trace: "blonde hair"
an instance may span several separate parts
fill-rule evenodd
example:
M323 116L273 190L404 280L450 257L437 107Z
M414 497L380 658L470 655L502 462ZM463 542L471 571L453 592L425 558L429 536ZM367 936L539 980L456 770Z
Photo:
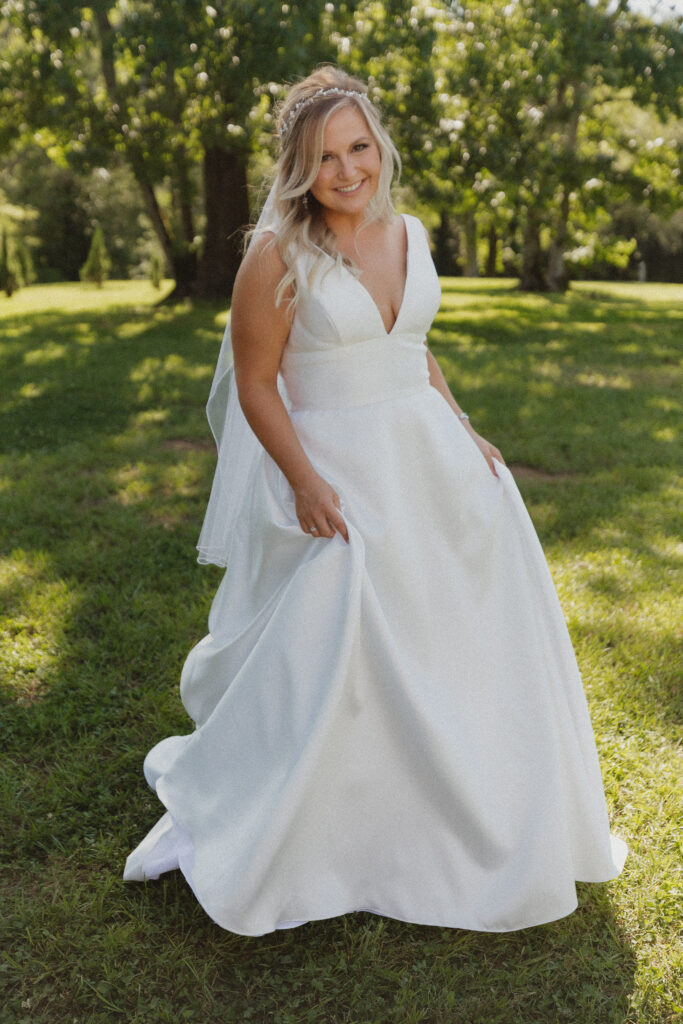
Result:
M280 153L275 170L274 199L278 225L275 243L287 270L276 288L276 304L280 304L289 292L288 308L293 312L301 282L297 279L296 258L303 250L314 257L312 269L305 283L309 285L323 258L322 250L338 264L344 264L355 270L355 265L337 249L334 235L327 226L320 205L309 191L317 176L322 159L324 130L331 115L343 107L355 106L363 116L378 147L380 156L380 170L377 190L367 207L365 224L377 221L389 223L395 214L390 192L395 170L400 173L401 159L380 119L377 109L367 96L367 85L332 65L324 65L292 87L278 112L278 127L280 138Z

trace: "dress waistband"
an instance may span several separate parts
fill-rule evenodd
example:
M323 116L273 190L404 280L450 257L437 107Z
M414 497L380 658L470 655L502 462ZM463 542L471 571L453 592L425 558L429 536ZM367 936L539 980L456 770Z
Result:
M321 410L345 408L370 404L429 387L429 374L423 335L403 335L397 336L390 335L353 344L315 351L301 352L284 350L281 368L292 410Z

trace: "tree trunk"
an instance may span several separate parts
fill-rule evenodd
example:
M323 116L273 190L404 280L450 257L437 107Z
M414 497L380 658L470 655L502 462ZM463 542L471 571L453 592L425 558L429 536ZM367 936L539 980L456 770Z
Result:
M563 292L567 289L569 278L564 259L564 251L566 242L569 210L569 196L565 188L561 199L557 229L550 243L548 254L547 276L546 277L548 290L555 292Z
M236 274L241 261L241 240L240 229L249 224L249 210L245 154L214 146L206 150L204 161L204 179L206 222L204 246L198 272L196 294L202 298L227 302L230 297Z
M449 216L443 210L440 215L440 222L435 234L435 244L434 261L438 274L444 276L455 276L461 272L457 262L459 253L459 241L457 233L453 232Z
M133 163L132 168L139 186L145 207L165 256L168 271L173 274L174 256L172 240L168 231L152 185L147 182L138 172L138 168Z
M180 251L174 250L172 261L172 273L175 283L172 292L163 300L163 304L172 304L182 299L194 297L197 293L197 270L198 264L196 251L184 248Z
M534 213L528 212L524 235L522 257L522 269L519 287L523 290L536 291L547 291L547 286L543 270L543 256L540 243L540 226Z
M195 251L188 245L179 248L179 243L172 238L167 228L152 185L145 181L134 164L133 169L139 184L146 208L156 234L164 253L168 272L175 282L173 290L163 301L172 303L195 294L197 271L197 259Z
M183 148L176 148L174 155L174 199L177 204L179 221L181 226L184 243L189 248L193 246L195 234L193 211L193 192L188 164L187 155Z
M488 237L488 249L486 267L485 273L487 277L493 277L496 275L497 259L497 247L498 239L495 225L491 224L489 228Z
M475 211L470 209L465 215L464 224L465 248L465 275L469 277L479 277L479 272L477 250L477 227Z

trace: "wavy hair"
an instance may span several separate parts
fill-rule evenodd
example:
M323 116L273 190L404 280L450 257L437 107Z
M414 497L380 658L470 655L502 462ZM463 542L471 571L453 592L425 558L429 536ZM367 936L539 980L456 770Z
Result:
M288 308L293 314L300 285L310 285L326 253L339 265L345 265L355 272L359 272L354 263L338 251L334 235L325 222L322 208L310 191L321 165L325 127L332 114L344 107L355 106L363 116L378 147L381 161L377 189L366 210L365 226L375 221L389 223L395 214L390 189L395 172L400 173L401 165L400 157L372 102L359 96L331 93L317 97L309 103L304 102L322 90L338 89L367 96L367 85L332 65L324 65L294 85L279 109L277 122L280 139L280 151L275 170L274 193L277 228L275 243L287 270L276 288L276 304L280 304L289 292ZM313 264L305 282L297 280L296 257L303 252L312 254Z

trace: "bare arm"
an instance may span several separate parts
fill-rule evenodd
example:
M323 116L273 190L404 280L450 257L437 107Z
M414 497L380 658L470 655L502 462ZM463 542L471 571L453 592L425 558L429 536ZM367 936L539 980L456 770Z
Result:
M286 269L275 246L267 244L272 235L254 239L236 277L231 312L231 328L236 383L241 407L254 433L285 475L294 491L298 519L305 533L316 531L319 536L332 537L337 531L348 541L346 524L340 510L340 498L315 470L302 446L277 388L277 378L283 351L291 326L284 304L275 306L275 290Z
M433 354L428 350L427 356L430 380L430 384L438 390L456 414L460 414L462 410L451 393L444 376ZM499 450L478 434L470 424L469 420L461 420L462 424L470 434L484 456L493 474L498 475L495 468L494 459L504 463L504 460Z

